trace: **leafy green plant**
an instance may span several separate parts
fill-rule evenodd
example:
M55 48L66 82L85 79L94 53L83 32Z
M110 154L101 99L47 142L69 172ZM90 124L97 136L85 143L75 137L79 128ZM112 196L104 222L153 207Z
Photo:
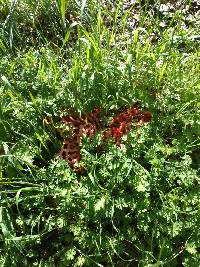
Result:
M0 70L0 251L0 266L155 266L199 266L200 258L199 252L200 244L199 227L200 223L199 210L200 163L199 158L200 133L199 110L200 97L199 90L199 30L193 1L186 1L186 7L179 5L170 8L170 12L164 14L164 3L147 1L136 1L127 8L125 1L110 2L105 5L102 1L42 1L38 2L20 1L11 2L3 0L0 9L0 51L1 55ZM92 140L82 139L80 165L85 167L85 173L75 173L57 153L62 145L58 131L60 118L73 110L81 116L100 106L107 119L103 121L104 125L109 124L113 116L122 108L131 106L136 103L143 111L151 111L153 116L151 122L143 127L134 127L122 137L124 145L119 149L111 138L101 146L102 129ZM48 118L53 118L54 124L49 123Z

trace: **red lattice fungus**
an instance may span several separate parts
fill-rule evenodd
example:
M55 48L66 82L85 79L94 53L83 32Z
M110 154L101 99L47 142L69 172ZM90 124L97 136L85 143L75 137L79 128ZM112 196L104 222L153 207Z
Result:
M72 136L69 138L65 138L63 142L63 146L59 152L59 155L68 162L69 166L72 167L76 171L77 167L74 166L80 161L81 157L80 152L80 147L82 139L85 136L92 138L99 130L103 128L102 123L100 119L100 108L96 108L94 111L82 116L73 115L65 116L61 119L62 123L72 126ZM124 110L115 116L111 121L107 129L103 132L102 139L105 143L108 138L113 138L116 145L120 147L122 143L122 137L130 131L132 125L138 127L143 125L151 121L152 117L152 113L148 111L142 112L136 107L132 107Z
M63 142L63 146L59 152L60 156L67 161L70 167L74 167L75 164L79 162L81 158L80 151L80 147L81 141L83 136L88 136L86 137L92 138L102 126L99 117L100 109L96 108L93 112L88 113L88 114L81 117L73 115L74 116L66 116L61 119L61 122L72 126L73 127L72 136L71 138L65 138Z

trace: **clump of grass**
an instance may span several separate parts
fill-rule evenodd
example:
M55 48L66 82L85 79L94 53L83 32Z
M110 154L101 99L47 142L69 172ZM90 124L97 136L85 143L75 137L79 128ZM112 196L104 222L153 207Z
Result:
M200 238L198 232L200 222L199 209L200 162L198 157L200 136L199 109L200 98L199 89L199 63L198 28L192 22L187 28L183 28L184 12L180 8L167 15L153 15L147 4L137 2L125 11L123 1L118 1L112 11L101 3L82 1L58 1L34 3L23 1L8 2L4 1L0 10L3 15L1 19L0 46L1 51L0 76L0 176L1 199L0 216L0 266L102 266L177 266L181 264L185 266L199 266ZM99 145L99 135L91 142L84 140L81 148L82 162L87 171L84 175L76 174L63 160L56 156L56 151L62 146L54 127L43 122L47 116L54 118L56 125L61 117L72 108L80 115L92 111L96 106L100 106L105 114L136 104L143 110L150 110L153 115L153 121L144 127L132 129L124 138L125 145L123 149L117 148L113 142L108 142L103 151L98 152L93 148ZM139 17L134 29L130 29L128 23L135 10ZM34 31L33 36L24 31L30 23L29 32ZM187 1L190 9L193 2Z

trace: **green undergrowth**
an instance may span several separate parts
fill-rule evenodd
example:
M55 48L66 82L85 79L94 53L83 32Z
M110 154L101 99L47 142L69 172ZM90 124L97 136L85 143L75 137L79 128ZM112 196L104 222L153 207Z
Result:
M136 1L136 5L122 11L122 1L117 1L114 11L94 1L49 1L39 1L40 3L25 1L14 1L10 2L3 0L0 7L0 51L1 55L0 68L0 223L0 266L128 266L186 266L195 267L200 265L200 238L199 234L200 220L200 104L199 32L196 20L179 8L168 14L162 15L149 7L151 1ZM152 111L153 118L151 122L144 126L132 129L124 138L124 146L121 150L110 140L101 151L96 150L101 141L101 132L91 141L84 139L81 149L82 158L80 164L87 170L83 175L75 173L66 162L57 156L62 140L52 125L44 122L47 116L53 118L55 125L59 125L59 118L73 110L81 115L100 107L102 114L117 113L121 108L133 106L136 102L142 111ZM140 14L134 29L129 29L128 22L133 15L134 10ZM192 1L187 1L188 10L192 10Z

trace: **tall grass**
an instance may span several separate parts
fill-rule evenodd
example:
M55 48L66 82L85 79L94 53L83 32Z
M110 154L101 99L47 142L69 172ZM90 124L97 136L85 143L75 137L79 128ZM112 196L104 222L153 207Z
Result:
M199 31L195 20L183 28L183 23L187 23L187 15L181 7L165 15L159 12L159 1L149 8L149 1L139 1L125 10L123 1L116 1L115 8L98 1L45 1L34 2L24 1L3 1L0 10L0 51L1 55L0 70L0 186L1 193L0 222L0 266L182 266L198 266L200 261L199 252L200 245L199 228L200 223L199 210L199 186L200 182L199 161L200 130L199 113L200 96L199 91L199 43L198 39ZM84 140L81 149L82 159L81 163L88 172L84 175L76 174L62 159L55 156L62 145L55 130L59 127L59 118L71 109L80 114L89 112L98 106L102 108L102 114L113 114L121 108L131 106L136 103L144 110L150 110L153 115L153 121L144 127L133 129L126 137L124 149L119 149L112 142L108 143L100 154L94 149L99 143L101 133L91 142ZM47 116L53 117L54 125L44 123ZM130 20L135 16L135 26L131 29ZM187 1L188 8L192 8L192 1Z

